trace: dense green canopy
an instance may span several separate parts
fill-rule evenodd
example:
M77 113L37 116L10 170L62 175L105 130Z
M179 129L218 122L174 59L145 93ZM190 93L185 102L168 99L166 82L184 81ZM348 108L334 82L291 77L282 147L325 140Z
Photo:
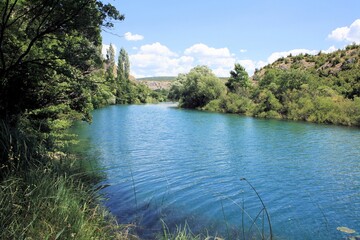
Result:
M257 117L299 120L321 123L327 123L354 126L360 126L360 45L350 45L346 49L337 51L330 54L306 55L291 56L279 59L274 63L256 71L251 81L243 67L239 64L235 64L234 70L230 71L230 76L226 84L228 92L224 92L221 81L207 71L200 71L206 67L195 68L185 75L181 74L171 87L169 97L174 100L180 100L180 107L197 108L213 111L244 114Z
M108 27L112 25L111 20L123 20L124 18L113 6L94 0L80 0L76 1L68 0L7 0L0 3L1 16L0 31L0 81L1 85L0 92L0 117L16 124L20 116L26 113L37 118L51 118L61 113L73 111L81 114L83 118L88 118L89 107L88 100L93 83L93 77L98 69L102 67L102 61L100 56L101 42L100 32L102 27Z

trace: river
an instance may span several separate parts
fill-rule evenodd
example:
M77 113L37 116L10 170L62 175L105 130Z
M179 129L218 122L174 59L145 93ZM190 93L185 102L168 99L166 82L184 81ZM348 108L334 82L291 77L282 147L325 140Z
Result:
M254 236L258 238L263 232L268 238L270 234L269 222L260 200L262 200L270 216L272 234L277 239L341 239L358 235L360 231L360 129L354 128L313 124L298 122L258 119L242 116L178 109L172 104L160 104L156 105L127 105L113 106L93 111L93 124L78 123L74 129L82 142L94 168L106 176L102 184L110 185L101 191L107 199L104 203L121 223L136 223L137 233L145 239L150 239L164 227L164 222L170 230L186 223L195 233L206 232L212 235L220 235L227 239L239 239ZM351 234L337 230L345 226L358 232ZM260 199L254 190L258 192Z

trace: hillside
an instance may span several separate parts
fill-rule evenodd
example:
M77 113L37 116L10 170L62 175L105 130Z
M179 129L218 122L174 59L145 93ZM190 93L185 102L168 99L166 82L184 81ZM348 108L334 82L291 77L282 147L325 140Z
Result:
M353 44L348 46L344 49L327 54L320 52L316 55L302 54L295 56L289 56L285 58L280 58L273 63L266 66L259 70L257 70L252 78L252 81L259 82L270 69L280 70L285 72L291 70L300 70L317 77L324 79L338 80L336 83L337 86L344 85L343 81L344 79L347 83L351 82L360 84L359 74L360 62L360 45ZM356 96L359 96L360 91L358 91Z
M169 90L171 86L171 84L178 78L175 76L159 76L155 77L148 77L135 79L138 81L144 84L153 90ZM229 79L226 77L220 77L220 81L221 80L225 82Z
M333 68L337 71L344 69L344 64L355 63L359 64L360 45L353 44L348 46L344 49L341 49L328 54L320 52L316 55L304 54L300 54L296 56L289 55L288 57L284 58L280 58L275 62L264 67L263 70L271 67L276 67L280 68L284 70L292 68L309 69L323 70Z
M174 81L176 78L176 76L157 76L153 77L149 77L139 78L136 80L141 81L163 81L167 82Z
M327 54L320 52L316 55L303 54L279 59L275 62L255 72L254 76L250 79L241 65L236 65L226 85L227 89L220 88L215 84L203 77L197 80L191 77L184 76L184 80L179 82L170 89L170 94L175 100L179 100L185 107L201 109L211 111L242 114L255 117L284 119L353 126L360 126L360 46L353 44L344 49ZM196 98L202 104L194 106L185 104L188 96ZM202 76L200 72L195 76ZM197 69L193 69L188 75Z
M171 76L160 76L156 77L148 77L135 79L138 81L144 84L153 90L167 90L170 88L171 84L176 78L177 77Z

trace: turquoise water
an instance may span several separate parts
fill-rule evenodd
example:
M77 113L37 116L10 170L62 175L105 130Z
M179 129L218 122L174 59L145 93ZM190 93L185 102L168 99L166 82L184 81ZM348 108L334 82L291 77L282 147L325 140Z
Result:
M263 232L269 237L269 228L264 214L260 213L255 225L251 227L252 221L262 209L261 202L248 184L239 178L246 178L259 193L270 215L273 234L277 239L342 239L359 234L360 230L360 129L297 122L257 119L247 117L176 109L171 103L158 105L143 105L113 106L94 111L92 124L79 123L75 130L79 135L81 140L89 144L86 153L97 158L96 166L97 170L103 172L106 178L102 184L110 184L102 191L107 200L105 204L118 218L121 223L136 223L138 233L145 239L151 239L162 227L162 219L171 230L186 222L194 232L208 232L213 235L218 234L228 239L239 239L243 235L254 236ZM343 226L356 230L359 233L349 234L338 231L337 227Z

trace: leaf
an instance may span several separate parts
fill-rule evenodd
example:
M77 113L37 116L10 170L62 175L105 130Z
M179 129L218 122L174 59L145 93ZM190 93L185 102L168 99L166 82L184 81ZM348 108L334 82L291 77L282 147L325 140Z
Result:
M337 230L345 233L352 234L356 232L356 231L347 227L337 227Z
M60 235L65 231L65 228L64 228L59 232L58 232L55 238L55 240L59 239Z

